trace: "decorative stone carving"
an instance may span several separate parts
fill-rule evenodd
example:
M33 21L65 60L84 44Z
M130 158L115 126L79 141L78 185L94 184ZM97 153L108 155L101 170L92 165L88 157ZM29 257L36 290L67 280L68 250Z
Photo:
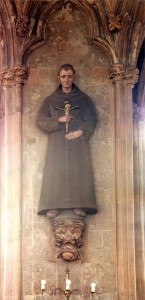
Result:
M26 66L20 65L15 65L12 70L14 79L15 81L15 83L20 83L21 85L24 81L25 80L28 78L28 68Z
M9 99L8 94L9 90L12 86L13 79L13 75L12 70L8 69L7 69L0 71L0 80L3 87L3 91L4 93L2 97L1 96L0 107L0 118L2 124L3 120L2 122L4 116L8 113L9 114L11 109L9 103Z
M115 64L109 67L109 72L110 70L109 77L111 79L113 79L113 82L120 81L123 79L125 71L125 66L121 64L117 63L119 64Z
M108 17L108 27L109 31L113 32L114 31L119 31L123 28L122 21L123 19L121 15L114 15L116 14L112 11L110 11Z
M7 86L11 86L14 80L17 83L23 83L23 81L27 79L28 75L28 68L26 66L20 65L16 65L11 69L6 69L1 71L0 74L0 79L3 85Z
M27 16L23 15L19 16L16 20L16 32L18 37L21 38L25 37L25 36L29 30L29 20Z
M5 92L2 98L1 96L0 109L0 120L6 114L12 114L19 110L20 113L21 109L22 85L24 81L25 80L26 80L28 76L28 71L27 67L20 65L16 65L11 69L6 69L1 71L0 74L0 80L5 91ZM13 100L12 96L8 96L8 89L12 88L12 87L15 82L16 86L16 90L15 105L13 105L12 98Z
M133 67L127 67L125 70L124 78L127 83L134 85L138 80L139 70L137 68Z
M13 73L11 69L6 69L1 71L0 72L0 80L2 84L8 87L9 85L9 88L12 84L13 78Z
M85 218L71 215L71 216L60 215L53 219L52 224L56 240L56 246L60 248L59 249L57 253L57 257L62 259L66 261L72 261L77 260L81 258L79 251L79 249L83 244L83 235L85 228L86 223L85 222Z
M138 76L139 72L137 68L133 67L125 67L124 65L120 64L114 64L113 66L109 67L110 75L109 73L109 78L114 80L113 81L113 82L122 81L126 81L124 82L133 85L138 81Z

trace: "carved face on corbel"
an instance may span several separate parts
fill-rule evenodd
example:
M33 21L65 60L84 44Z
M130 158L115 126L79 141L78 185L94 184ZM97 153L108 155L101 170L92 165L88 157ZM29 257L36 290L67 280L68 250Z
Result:
M52 223L55 235L56 241L56 246L60 248L59 252L58 253L58 257L60 257L65 260L75 260L80 258L80 255L77 249L81 247L83 243L82 236L83 238L83 234L85 227L85 222L83 218L83 220L71 219L66 219L62 220L56 220Z

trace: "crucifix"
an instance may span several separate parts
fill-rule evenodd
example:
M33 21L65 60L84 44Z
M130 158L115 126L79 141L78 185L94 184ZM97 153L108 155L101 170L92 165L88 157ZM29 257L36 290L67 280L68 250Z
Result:
M62 110L65 111L65 115L68 116L69 116L71 110L76 109L80 108L79 107L78 105L71 107L70 102L69 104L69 100L66 100L64 103L64 108L60 107L54 107L58 110ZM65 125L65 133L67 134L69 131L69 122L66 122Z

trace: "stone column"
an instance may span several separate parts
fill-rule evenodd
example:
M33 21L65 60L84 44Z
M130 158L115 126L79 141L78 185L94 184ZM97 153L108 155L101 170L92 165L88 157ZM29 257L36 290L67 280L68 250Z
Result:
M22 84L26 74L26 68L22 66L18 68L16 66L12 69L2 71L0 75L1 79L2 92L1 105L1 122L0 126L1 136L1 149L0 154L1 176L0 202L1 226L1 281L2 283L0 291L0 299L11 300L21 300L21 139L21 114L22 92Z
M145 262L145 217L144 213L145 201L145 188L144 184L145 180L145 108L136 106L134 110L134 183L135 205L135 234L136 256L136 269L137 277L136 275L137 281L137 300L145 299L145 284L144 280L145 268L144 260Z
M132 110L132 89L133 85L137 79L137 75L138 73L136 69L126 68L123 65L117 64L110 67L110 78L113 79L115 95L114 94L115 116L115 177L116 185L115 183L116 205L116 221L117 243L117 263L118 299L121 300L136 300L136 281L135 258L134 222L134 200L133 177L133 133Z

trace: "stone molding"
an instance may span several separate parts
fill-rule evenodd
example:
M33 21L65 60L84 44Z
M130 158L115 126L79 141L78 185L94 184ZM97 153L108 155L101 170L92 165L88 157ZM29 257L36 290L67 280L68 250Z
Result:
M113 80L113 83L122 81L123 82L127 84L129 84L133 85L138 81L138 77L139 71L137 68L133 67L127 67L122 64L115 64L109 67L109 78Z

